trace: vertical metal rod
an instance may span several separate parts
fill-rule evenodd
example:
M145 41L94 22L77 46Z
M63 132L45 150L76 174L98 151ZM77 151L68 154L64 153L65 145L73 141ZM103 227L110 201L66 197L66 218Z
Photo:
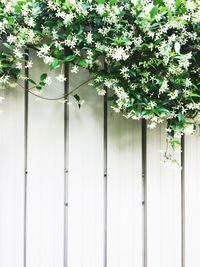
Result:
M185 267L185 138L184 134L181 138L181 257L182 267Z
M108 113L107 96L107 90L106 88L106 93L104 97L104 267L107 267L107 129Z
M68 167L69 169L68 162L68 158L69 158L68 154L69 146L69 113L68 96L66 96L65 99L66 101L64 105L64 263L64 267L68 267ZM65 62L64 70L64 74L67 79L64 83L64 93L65 95L69 93L69 64ZM67 50L65 50L65 55L67 55Z
M27 177L28 173L27 168L27 164L28 144L28 91L29 87L28 80L25 80L25 84L24 101L24 245L24 267L28 266L27 265L27 221ZM26 63L29 59L29 50L27 49L25 49L25 66L26 64ZM25 77L28 78L29 76L29 69L27 68L25 68Z
M147 267L147 186L146 182L147 176L147 158L146 160L147 154L147 137L146 120L144 119L142 119L142 199L143 211L142 215L143 219L143 230L142 228L143 236L143 256L142 254L143 260L143 267Z

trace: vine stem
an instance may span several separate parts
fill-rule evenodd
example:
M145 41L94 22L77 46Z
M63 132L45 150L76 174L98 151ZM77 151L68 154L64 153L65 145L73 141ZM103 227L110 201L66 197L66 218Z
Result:
M20 87L26 91L27 91L31 94L39 98L44 100L53 101L60 100L70 95L81 87L86 84L94 78L91 78L89 79L78 86L68 93L62 95L62 96L55 98L51 98L45 97L38 95L30 90L34 89L34 87L30 88L32 89L27 89L21 85L21 84L17 82L17 83Z

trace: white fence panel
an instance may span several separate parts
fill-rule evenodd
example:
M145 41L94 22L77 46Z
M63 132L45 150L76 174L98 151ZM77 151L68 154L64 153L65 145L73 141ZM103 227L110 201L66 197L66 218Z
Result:
M104 106L103 97L97 96L96 91L86 84L79 88L78 92L85 102L80 110L70 96L69 112L65 121L64 105L57 101L38 100L35 96L29 95L28 110L24 110L24 91L20 88L12 88L0 91L0 96L5 96L5 101L0 105L3 112L0 117L0 267L107 267L128 267L134 266L143 267L144 257L148 258L146 267L184 267L181 263L185 256L185 267L199 266L200 262L198 253L199 249L198 242L200 238L200 183L199 179L200 141L199 132L192 137L186 137L185 152L185 202L180 203L184 195L180 169L171 169L161 163L161 155L160 150L166 150L166 137L165 124L154 130L147 130L147 158L146 183L142 183L142 151L141 122L134 122L123 118L121 114L115 114L108 110L107 147L105 147L104 130ZM60 70L51 73L54 82L42 94L49 97L54 97L62 95L64 91L64 84L57 81L55 77ZM28 112L28 155L27 159L28 167L27 201L25 204L25 149L24 118L25 112ZM77 75L70 73L69 78L70 91L90 78L87 71L82 70ZM31 77L36 77L38 73L46 72L46 67L39 61L31 71ZM105 204L105 183L104 170L106 153L107 155L107 201ZM27 204L27 231L24 237L24 209ZM142 204L144 191L146 194L145 210ZM69 172L65 178L64 170L66 164ZM27 266L23 265L25 255L27 259ZM66 124L69 135L65 136L65 128ZM107 247L107 254L105 259L105 251ZM27 245L24 250L25 239ZM107 223L104 219L107 214ZM65 142L67 151L65 155ZM183 214L185 209L185 222Z
M76 104L70 105L69 118L69 180L68 195L69 206L68 219L69 217L68 228L69 237L68 241L69 255L68 263L70 267L103 267L103 99L99 98L94 90L86 84L79 89L79 94L85 102L80 110ZM90 78L87 71L81 70L80 74L70 74L70 90L72 90Z
M181 267L181 173L179 168L171 168L161 163L162 162L161 151L166 149L166 136L165 125L163 125L154 130L148 130L147 139L147 263L148 267Z
M142 195L141 144L141 123L130 120L127 120L119 114L110 113L108 120L108 229L108 267L129 267L133 266L142 267Z
M5 98L4 102L1 105L2 114L0 116L0 192L0 266L5 267L9 267L14 266L19 267L23 266L23 247L24 201L24 92L19 88L8 88L4 90L0 90L0 96Z
M64 108L63 104L56 101L52 101L38 100L35 96L29 95L28 128L28 178L27 201L27 267L54 267L63 265L64 237L63 233L64 225L64 216L63 212L64 208L64 112ZM54 79L52 84L45 90L44 94L49 97L59 96L63 94L63 84ZM47 71L43 63L39 62L31 70L30 77L37 78L38 72L38 67L43 73ZM55 75L52 71L51 76L55 79Z
M185 243L185 250L186 254L185 256L186 266L199 266L200 264L199 250L200 230L200 175L199 171L200 157L200 140L199 129L194 136L190 136L186 137L185 146L185 234L186 238Z

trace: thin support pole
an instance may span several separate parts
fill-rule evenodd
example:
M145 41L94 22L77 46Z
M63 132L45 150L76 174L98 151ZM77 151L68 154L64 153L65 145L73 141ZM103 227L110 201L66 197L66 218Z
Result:
M65 99L66 101L64 105L64 263L64 267L68 267L68 183L69 161L68 163L69 157L69 130L69 113L68 96ZM68 95L69 91L69 64L65 62L64 70L64 74L67 79L64 83L64 95ZM65 49L65 55L67 55L67 51Z
M184 134L181 138L181 257L182 267L185 267L185 138Z
M106 88L106 93L104 97L104 267L107 267L107 211L108 213L107 208L107 185L108 187L107 180L107 131L108 113L107 96L107 90Z
M23 243L24 249L23 248L24 256L23 263L24 267L28 266L27 265L27 192L28 176L27 178L28 172L27 167L28 145L28 92L29 86L27 78L25 81L24 104L24 245ZM30 69L26 68L26 63L29 59L29 50L27 49L25 49L25 77L28 78L29 76L29 70Z
M142 254L143 260L143 267L147 267L147 185L146 181L147 177L147 158L146 160L147 154L147 133L146 120L144 119L142 119L142 200L143 210L142 215L143 227L142 231L143 235L143 256Z

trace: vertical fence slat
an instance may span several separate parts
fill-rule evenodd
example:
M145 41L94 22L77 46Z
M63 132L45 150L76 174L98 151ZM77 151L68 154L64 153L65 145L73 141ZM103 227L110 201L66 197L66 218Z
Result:
M185 267L185 135L182 135L181 140L181 253L182 263L181 267Z
M29 70L30 69L26 68L26 63L28 62L29 58L29 50L27 49L25 49L25 55L24 74L26 78L24 84L24 110L25 108L24 113L24 262L23 267L26 267L27 265L27 173L27 162L28 144L28 109L29 89L29 84L28 80L29 76Z
M185 139L185 242L185 266L199 266L200 264L199 250L200 230L200 174L199 170L200 158L200 139L199 128L197 132L192 136L186 136Z
M143 260L143 267L147 267L147 124L145 119L143 119L142 122L142 141L141 139L142 145L141 143L142 151L142 200L143 210L142 219L143 227L142 232L143 230L142 242L143 256L142 254Z
M69 107L68 103L69 99L68 93L69 95L69 64L65 62L65 76L67 79L64 83L64 87L65 101L66 99L64 106L64 239L64 267L68 267L68 196L69 194L68 187L69 159ZM66 56L67 55L67 51L65 51Z
M28 162L27 207L27 267L48 267L63 266L63 245L64 213L63 211L64 187L64 105L56 101L37 100L35 96L29 95L29 104L28 151ZM63 95L64 87L63 83L59 83L55 78L55 72L49 72L53 79L53 83L45 89L44 95L52 97ZM35 59L35 65L30 71L30 77L38 79L38 74L47 72L46 66L37 59ZM31 56L34 60L34 54L32 51Z
M108 159L107 155L108 143L108 93L107 88L105 88L106 92L105 96L104 97L104 216L104 257L104 267L107 267L107 227L107 222L108 212L107 207L108 209L108 205L107 198L108 200L107 189L108 189L107 174L108 163L107 159Z
M141 175L142 171L141 164L141 123L123 118L121 114L117 114L110 112L108 119L108 229L108 246L107 258L109 267L131 267L133 266L142 267L142 186L142 179Z
M2 114L0 116L0 173L0 248L0 266L7 267L14 266L19 267L23 267L23 238L24 196L24 91L20 88L7 88L4 90L0 90L0 96L5 97L4 102L0 104L0 110L2 110Z
M86 84L78 89L78 93L85 102L80 110L75 102L70 105L69 118L69 201L68 206L69 222L68 226L69 236L68 242L69 246L69 261L68 263L70 267L103 267L103 178L103 98L99 97L94 89L90 87ZM89 78L88 72L81 70L78 75L70 73L70 91L78 86ZM71 97L71 102L73 101Z
M154 130L148 130L147 137L147 215L148 235L147 239L148 261L147 263L148 267L167 267L172 266L181 267L181 172L179 167L171 168L161 163L161 155L160 150L166 150L166 145L165 140L166 136L165 125L161 125Z

